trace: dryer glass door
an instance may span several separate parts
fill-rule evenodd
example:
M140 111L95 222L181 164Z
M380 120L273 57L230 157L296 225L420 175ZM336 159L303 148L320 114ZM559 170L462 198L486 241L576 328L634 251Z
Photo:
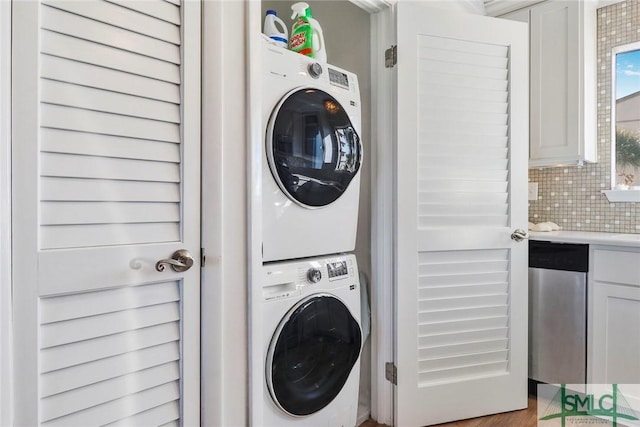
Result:
M361 330L357 321L342 301L330 295L315 295L303 300L294 306L277 329L270 346L267 359L267 379L270 392L274 400L281 409L290 414L300 416L308 415L318 411L326 406L339 394L359 356L361 345Z
M346 190L349 184L359 171L362 154L360 139L343 106L330 94L318 89L305 88L296 90L284 97L272 115L267 131L267 155L272 173L281 189L293 200L299 204L308 207L320 207L328 205L340 197Z

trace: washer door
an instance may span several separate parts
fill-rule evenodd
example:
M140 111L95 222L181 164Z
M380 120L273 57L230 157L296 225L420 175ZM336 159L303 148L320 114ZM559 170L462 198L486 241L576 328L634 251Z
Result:
M316 412L327 406L340 392L360 354L361 344L361 329L343 302L333 296L325 294L315 294L301 301L293 307L281 322L272 339L267 356L266 374L268 387L272 397L278 406L287 413L296 416L305 416Z
M266 139L267 143L266 152L271 171L279 186L293 201L305 207L315 208L328 205L336 200L346 191L349 184L358 172L361 164L362 150L360 139L344 108L333 96L319 89L304 88L292 91L281 100L271 117L267 130Z

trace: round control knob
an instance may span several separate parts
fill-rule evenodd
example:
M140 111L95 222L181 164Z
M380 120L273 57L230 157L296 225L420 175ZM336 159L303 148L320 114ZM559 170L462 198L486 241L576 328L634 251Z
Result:
M322 276L322 273L320 269L314 268L310 268L307 272L307 278L309 282L313 283L317 283L321 280Z
M308 71L310 76L315 79L319 78L323 71L322 67L319 63L315 62L308 65Z

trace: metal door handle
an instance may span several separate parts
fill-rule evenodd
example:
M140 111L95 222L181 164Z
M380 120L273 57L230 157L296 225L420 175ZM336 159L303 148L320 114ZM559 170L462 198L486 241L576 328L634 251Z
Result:
M173 270L177 272L182 272L186 271L192 267L194 260L192 256L188 250L184 249L180 249L172 254L172 257L169 259L163 259L158 261L155 266L157 271L161 272L165 270L165 265L170 265Z
M511 235L511 239L512 239L517 242L520 242L526 239L528 239L529 236L527 232L521 229L516 229Z

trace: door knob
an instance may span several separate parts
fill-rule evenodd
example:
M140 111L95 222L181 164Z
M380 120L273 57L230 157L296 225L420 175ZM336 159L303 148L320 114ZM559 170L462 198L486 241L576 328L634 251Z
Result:
M170 265L173 270L177 272L182 272L186 271L192 267L194 260L192 256L188 250L184 249L180 249L173 253L171 259L163 259L158 261L155 266L157 271L161 272L165 270L166 265Z
M517 242L520 242L526 239L528 239L529 236L527 232L521 229L516 229L511 235L511 239L512 239Z

